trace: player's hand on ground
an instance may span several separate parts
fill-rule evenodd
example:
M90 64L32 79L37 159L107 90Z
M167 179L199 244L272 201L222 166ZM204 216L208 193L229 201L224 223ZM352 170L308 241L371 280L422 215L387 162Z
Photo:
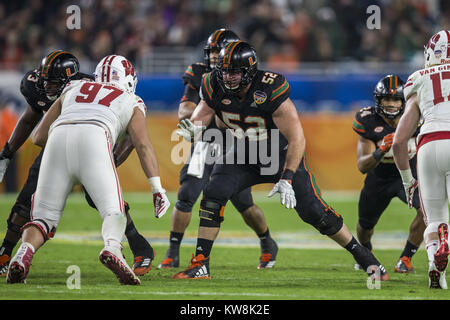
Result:
M178 129L179 128L176 132L177 134L185 139L190 142L194 141L203 131L207 127L193 124L189 119L185 119L180 121L177 125Z
M278 183L275 184L275 185L268 195L268 197L272 197L275 193L280 193L280 198L282 206L283 205L287 208L295 208L296 204L296 200L295 193L290 182L288 180L280 179Z
M383 153L387 153L391 148L393 143L394 135L394 133L392 133L385 136L384 137L382 142L379 148Z
M163 189L162 191L153 193L153 200L155 211L155 217L157 218L161 218L166 212L170 206L170 203L166 194L166 191Z
M408 182L403 182L404 187L406 195L406 197L409 208L413 208L413 198L414 192L418 186L418 184L417 180L413 178Z

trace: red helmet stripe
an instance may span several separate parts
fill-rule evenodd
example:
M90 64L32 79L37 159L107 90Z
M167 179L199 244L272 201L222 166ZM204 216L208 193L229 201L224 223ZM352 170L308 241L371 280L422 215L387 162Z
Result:
M447 38L447 50L446 57L449 58L450 58L450 46L449 48L450 40L450 32L447 30L445 30L445 31Z
M110 82L110 67L112 62L116 56L114 54L110 59L108 63L107 70L107 77L106 82Z

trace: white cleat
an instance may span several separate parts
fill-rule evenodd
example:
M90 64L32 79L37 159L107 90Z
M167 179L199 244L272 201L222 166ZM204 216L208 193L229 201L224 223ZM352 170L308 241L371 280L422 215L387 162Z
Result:
M429 288L438 289L448 289L446 279L445 271L441 272L440 272L435 269L429 271Z
M362 267L357 263L355 263L354 268L354 270L362 270Z
M140 285L140 281L139 279L128 265L121 252L120 248L109 247L105 247L100 253L99 258L102 264L103 264L115 274L119 281L123 285Z

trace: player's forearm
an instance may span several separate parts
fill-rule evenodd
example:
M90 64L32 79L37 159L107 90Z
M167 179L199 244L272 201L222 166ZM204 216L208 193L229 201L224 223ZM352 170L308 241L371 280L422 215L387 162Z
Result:
M384 154L380 152L378 148L377 150L378 150L373 153L359 157L357 163L358 168L360 172L364 174L378 166L378 165Z
M408 144L403 142L394 142L393 147L392 145L393 150L394 160L398 169L401 170L408 170L410 169L409 160L408 148Z
M159 176L159 172L158 163L155 151L150 143L145 143L135 146L141 165L147 178Z
M179 121L190 118L196 107L196 104L190 101L185 101L181 103L180 103L178 111L178 117Z
M15 153L25 142L29 137L39 121L41 117L38 117L34 119L28 119L25 114L19 119L19 120L15 128L8 141L9 146L11 153Z
M290 170L295 173L300 163L300 162L304 155L305 149L306 144L305 139L298 139L294 141L289 141L288 149L287 150L286 156L285 171L286 169Z

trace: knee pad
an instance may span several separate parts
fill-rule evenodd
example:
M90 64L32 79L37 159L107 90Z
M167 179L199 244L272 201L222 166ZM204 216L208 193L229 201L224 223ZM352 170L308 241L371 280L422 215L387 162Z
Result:
M443 223L447 223L446 221L443 221L439 222L435 222L429 223L424 232L423 237L424 235L424 239L426 242L427 236L431 233L436 232L437 234L439 225Z
M223 206L219 203L213 201L207 200L202 200L200 206L199 217L200 215L200 226L207 227L220 227L221 223L224 219L223 215L225 206Z
M41 233L43 235L44 241L46 241L54 237L54 235L56 231L56 225L55 221L44 219L35 219L25 224L21 229L22 231L32 226L38 229Z
M342 228L343 224L343 220L342 216L338 215L330 206L329 208L325 210L325 214L319 222L312 225L320 232L320 233L324 235L331 236L335 234Z
M30 209L25 206L16 203L13 207L7 221L8 230L12 231L12 232L20 234L22 226L26 223L30 221ZM21 217L23 219L17 219L17 217Z
M179 190L177 200L175 207L179 210L185 212L191 212L193 207L199 196L202 190L196 185L190 185L189 181L186 181L186 182L182 184Z

